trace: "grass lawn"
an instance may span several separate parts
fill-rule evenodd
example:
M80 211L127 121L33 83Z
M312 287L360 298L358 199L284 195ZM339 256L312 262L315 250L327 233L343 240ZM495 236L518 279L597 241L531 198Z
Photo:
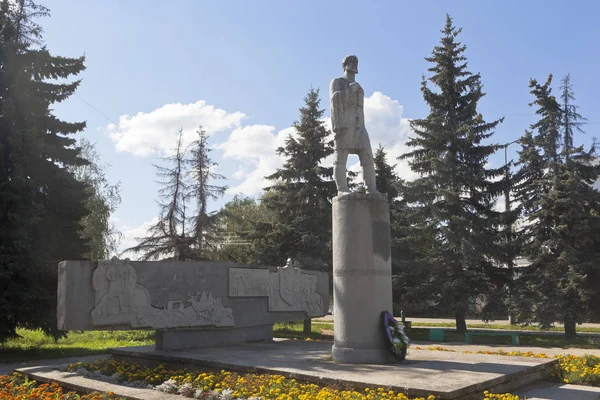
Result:
M50 336L46 335L40 330L35 331L24 329L20 329L16 332L22 337L10 340L0 346L0 363L6 363L38 359L46 359L90 355L104 353L107 348L118 347L150 345L154 343L154 331L88 331L84 332L70 331L67 336L56 341Z
M303 339L307 338L316 339L333 339L333 324L312 322L312 331L308 335L303 333L303 321L297 321L289 323L278 323L274 325L273 331L275 337L284 338L294 338Z
M562 336L546 336L541 334L539 335L520 335L520 346L550 347L567 348L571 347L576 348L586 348L595 349L600 348L600 338L586 338L580 337L573 341L568 341ZM311 335L302 334L303 326L302 322L295 322L287 325L281 324L276 324L274 328L274 335L277 337L294 338L302 339L308 337L315 339L332 339L333 325L331 322L313 322ZM511 346L511 336L473 336L473 344L494 344ZM420 341L429 341L429 329L416 327L414 323L411 329L405 330L411 340ZM439 327L448 328L445 333L445 342L464 342L464 335L451 331L455 328L453 324L439 324ZM496 329L495 327L504 325L480 324L474 324L467 327L474 329L485 327L491 329ZM526 330L539 330L537 328ZM513 330L520 327L514 326ZM325 330L325 334L320 330Z
M100 354L105 353L107 348L150 345L154 343L154 331L133 330L129 331L70 331L67 336L56 341L42 332L23 329L19 329L18 333L22 338L12 339L0 346L0 363L6 363L38 359L46 359ZM274 336L279 338L318 339L333 339L333 324L326 322L313 322L311 334L304 334L302 320L290 323L279 323L274 325ZM574 341L566 341L563 336L521 335L520 340L522 346L556 347L565 348L573 347L578 348L600 348L600 338L584 338L580 337ZM510 336L473 336L473 344L489 344L510 345L511 341ZM406 331L412 341L428 341L428 329L419 327L414 324L412 328ZM453 324L437 324L436 326L447 328L445 336L447 342L464 342L464 335L452 332ZM505 328L509 325L475 324L468 327L475 328L483 327L497 329ZM519 327L510 327L514 329Z
M571 341L566 340L563 336L550 336L530 334L519 336L520 346L548 347L569 348L588 348L592 349L600 348L600 339L596 338L587 338L579 337L575 340ZM494 344L511 346L511 336L473 336L472 340L473 344ZM428 341L429 329L414 327L405 331L411 340L424 341ZM445 342L464 342L464 335L448 330L445 333Z

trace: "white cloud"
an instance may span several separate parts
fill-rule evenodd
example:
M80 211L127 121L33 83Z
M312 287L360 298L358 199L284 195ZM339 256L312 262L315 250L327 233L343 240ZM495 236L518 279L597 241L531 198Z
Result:
M409 123L409 119L403 116L403 107L399 102L380 92L374 92L370 97L366 97L364 103L365 119L365 123L371 142L373 153L378 148L379 144L383 145L387 154L387 160L389 164L396 164L395 172L402 178L409 180L415 179L418 175L412 172L406 161L398 161L397 157L409 150L405 145L408 138L412 131ZM349 168L356 171L360 170L360 164L357 162Z
M178 131L183 128L184 145L188 144L196 138L196 132L200 123L209 135L217 132L229 130L240 126L242 120L246 118L245 114L238 112L231 113L207 104L201 99L195 103L187 104L178 103L167 104L148 113L140 112L133 116L127 115L120 116L118 126L110 124L107 128L110 139L115 143L117 151L128 152L134 155L142 157L157 153L167 154L171 152L176 142Z
M236 129L232 132L227 141L214 147L223 150L223 159L234 159L242 162L242 167L235 172L233 178L243 180L240 184L230 187L227 193L234 194L240 193L251 196L255 196L261 193L263 188L268 186L269 182L265 177L271 174L283 165L284 159L276 154L276 149L284 144L287 137L294 132L294 128L286 128L275 134L275 127L266 125L251 125Z
M136 238L141 238L146 236L147 232L150 227L158 222L158 217L154 217L150 221L142 223L141 225L132 227L133 226L125 225L120 228L120 232L121 231L123 235L120 244L119 249L119 253L121 253L126 249L137 245L137 241ZM131 252L128 252L121 255L122 258L130 258L133 260L137 259L143 255Z
M214 160L223 166L234 160L239 162L238 166L230 172L229 194L259 195L270 182L264 178L283 165L284 159L276 154L276 149L285 144L285 139L296 131L291 127L276 131L275 126L258 124L252 125L242 125L245 115L241 112L228 112L207 104L204 100L190 104L168 104L148 113L141 112L133 116L125 115L120 117L118 127L113 124L108 126L109 135L118 150L144 157L154 153L169 153L174 144L178 130L183 126L185 145L194 139L197 126L201 123L209 134L217 132L230 131L228 138L219 144L214 145L214 149L222 151L219 159L215 152ZM417 177L410 170L406 162L395 160L398 156L406 151L405 143L411 131L408 119L403 117L403 107L395 100L379 92L374 92L370 97L366 97L364 105L366 125L374 152L380 143L384 145L390 164L397 164L396 171L402 178L411 179ZM349 169L359 171L360 167L356 157L349 157ZM323 166L331 166L333 162L333 155L322 161ZM330 130L330 119L328 115L323 121Z

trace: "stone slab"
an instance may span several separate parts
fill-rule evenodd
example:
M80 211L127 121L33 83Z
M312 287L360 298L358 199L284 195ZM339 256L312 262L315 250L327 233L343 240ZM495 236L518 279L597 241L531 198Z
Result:
M67 365L41 366L35 366L17 369L17 372L22 373L39 382L45 383L56 382L68 391L76 391L82 393L91 393L95 391L102 392L107 392L112 391L116 396L134 400L181 400L182 396L179 395L169 394L150 389L135 388L96 380L78 375L70 372L59 371Z
M240 328L264 325L325 315L329 307L329 278L326 272L308 271L290 267L257 267L227 262L184 262L168 261L142 262L113 259L109 260L91 261L64 261L59 264L58 299L58 327L62 330L79 330L158 329L200 327L209 328Z
M270 343L254 343L180 351L165 352L155 351L151 346L109 349L113 357L135 361L149 365L165 363L192 369L206 368L277 373L322 384L349 384L359 388L388 387L414 397L432 394L441 399L479 399L484 390L492 390L496 393L501 393L539 381L546 376L547 369L558 360L454 353L430 351L410 350L406 362L394 364L347 364L332 362L331 357L331 342L276 340Z
M262 325L249 327L221 329L217 330L213 329L207 329L203 330L191 328L183 328L167 330L156 330L155 349L165 351L203 347L209 347L220 346L238 343L257 341L270 341L273 337L273 325Z
M544 382L518 390L514 393L524 399L531 400L596 400L600 399L600 387L595 387L587 386Z

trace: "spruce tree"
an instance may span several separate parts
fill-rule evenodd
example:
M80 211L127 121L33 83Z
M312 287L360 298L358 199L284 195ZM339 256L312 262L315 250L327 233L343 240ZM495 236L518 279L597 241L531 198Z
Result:
M189 183L186 177L186 162L185 149L183 145L183 130L181 129L172 155L160 158L166 164L171 164L171 166L153 165L157 170L157 174L162 180L158 182L161 186L159 190L159 198L158 203L160 208L158 221L148 228L148 236L141 238L136 238L138 244L123 251L123 253L127 252L142 253L141 260L157 260L171 255L176 260L186 260L193 259L193 253L191 249L193 240L190 236L188 227L189 213L187 206L189 190Z
M376 186L381 193L387 193L389 202L392 203L397 199L399 193L398 190L398 186L400 182L400 179L394 171L395 166L388 163L387 158L387 154L380 143L376 151L373 158L376 175Z
M219 241L219 229L218 224L219 212L208 212L208 204L209 200L215 200L224 195L227 186L219 186L212 182L226 178L222 175L217 173L213 169L219 165L210 159L210 149L207 142L208 138L205 130L200 126L197 132L198 138L189 145L191 155L187 162L190 168L191 182L189 186L189 192L187 196L195 202L196 210L189 221L193 231L195 257L197 259L217 257L217 249Z
M404 198L403 191L406 184L394 171L395 166L388 163L387 154L381 144L377 149L374 156L374 164L376 175L376 184L379 191L387 194L390 207L391 244L393 290L394 304L405 304L413 300L422 299L421 283L427 281L422 274L427 271L419 268L419 264L414 262L418 258L415 252L415 245L409 244L410 221L409 216L410 211Z
M577 114L569 79L563 80L563 101L562 106L551 92L552 74L542 86L533 78L530 82L531 92L536 99L530 104L537 107L536 114L540 115L540 120L531 126L532 132L527 132L522 140L523 150L520 154L520 165L518 189L522 203L521 209L525 223L520 235L524 254L531 261L518 283L516 301L523 321L538 322L543 329L557 322L563 322L566 336L573 339L576 335L576 324L589 320L591 300L597 290L592 283L600 268L600 193L591 186L599 178L600 168L593 164L594 148L586 152L583 147L573 147L573 132L581 126L582 117Z
M183 144L183 129L180 130L173 154L162 158L166 162L172 164L170 167L156 166L158 175L163 179L159 193L159 220L148 229L149 235L143 238L136 238L139 244L125 250L143 254L141 260L155 260L169 256L182 261L216 258L216 243L218 239L218 212L208 212L208 201L220 197L228 188L212 184L212 180L224 178L211 169L217 164L210 160L206 133L201 125L197 132L199 137L184 149ZM195 204L195 209L190 207L190 203Z
M51 106L70 97L78 87L79 81L70 82L64 81L84 70L84 58L54 57L42 43L41 28L33 19L49 15L48 10L28 0L17 2L3 0L0 5L0 149L0 342L14 335L17 327L41 328L45 331L56 335L56 301L57 267L59 261L81 259L88 249L85 240L80 235L82 218L87 214L85 206L88 196L85 184L76 180L69 168L86 163L72 136L85 128L85 122L72 123L60 120L52 113Z
M306 105L300 109L300 120L293 123L295 132L286 139L285 146L277 149L277 153L285 157L284 166L268 177L274 184L267 188L262 202L273 215L272 224L263 226L263 246L266 250L261 261L273 265L284 265L287 258L292 257L305 268L331 272L331 200L336 194L336 188L332 176L332 169L319 165L325 158L333 153L333 143L329 139L330 133L326 128L322 119L325 110L320 108L319 89L311 89L304 99Z
M494 201L501 194L502 184L492 181L504 174L504 168L491 169L486 167L489 158L500 146L481 143L492 136L494 128L503 120L486 122L477 110L478 101L484 96L480 75L468 71L464 52L466 47L456 40L462 29L454 28L451 17L447 16L440 44L426 60L433 64L428 70L433 74L428 80L438 88L439 92L432 91L424 77L422 84L423 97L431 109L427 118L410 121L415 134L406 144L414 150L400 157L409 160L410 168L421 176L406 186L405 197L411 208L411 216L414 226L413 235L423 235L424 240L431 246L422 261L435 271L429 285L437 302L450 304L454 311L458 332L466 331L465 317L470 302L480 295L486 295L490 306L494 304L498 288L506 284L506 273L497 266L501 257L500 236L501 214L493 210ZM433 233L436 242L430 242Z
M567 159L570 157L570 153L573 148L573 139L575 132L583 133L582 127L585 123L586 119L581 116L578 112L578 106L574 103L575 99L569 73L562 79L561 88L561 102L563 137L563 153Z

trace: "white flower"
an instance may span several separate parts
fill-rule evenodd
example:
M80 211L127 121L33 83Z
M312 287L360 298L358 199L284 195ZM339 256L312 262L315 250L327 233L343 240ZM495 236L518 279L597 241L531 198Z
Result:
M219 392L213 390L209 392L207 397L205 398L208 400L218 400L220 397Z
M194 389L191 385L190 383L186 383L182 385L177 392L179 394L185 397L193 397L194 395Z
M155 390L166 393L170 393L172 394L177 393L179 387L176 382L175 380L168 380L155 387Z
M221 397L220 398L224 400L229 400L233 399L233 390L229 388L228 389L224 389L221 393Z
M194 394L194 398L197 399L201 399L203 393L203 389L201 388L199 388L195 390Z

